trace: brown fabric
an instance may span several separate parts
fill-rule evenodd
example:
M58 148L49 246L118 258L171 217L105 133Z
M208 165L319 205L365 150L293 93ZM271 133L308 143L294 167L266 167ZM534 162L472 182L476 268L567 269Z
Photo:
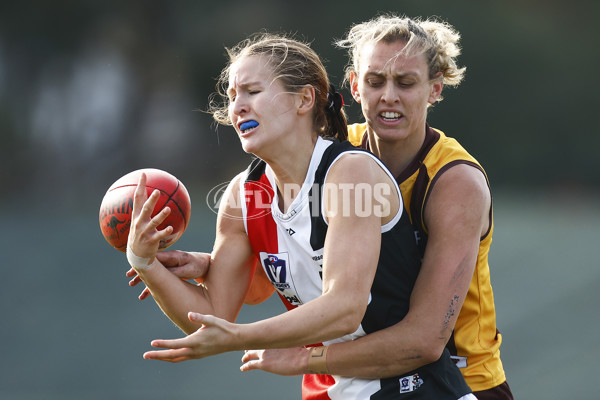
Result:
M493 388L487 390L475 392L472 393L477 397L478 400L514 400L511 390L507 382L505 382Z

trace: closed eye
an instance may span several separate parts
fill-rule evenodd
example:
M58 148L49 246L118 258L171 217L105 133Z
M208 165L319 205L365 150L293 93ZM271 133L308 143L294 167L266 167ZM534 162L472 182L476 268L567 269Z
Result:
M374 87L379 87L383 85L384 81L380 79L367 79L367 82L369 86Z

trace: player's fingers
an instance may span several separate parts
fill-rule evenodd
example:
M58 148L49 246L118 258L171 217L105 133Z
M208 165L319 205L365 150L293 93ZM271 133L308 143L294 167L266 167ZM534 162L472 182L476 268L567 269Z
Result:
M146 287L141 293L139 296L139 300L143 300L150 296L151 293L150 292L148 288Z
M180 348L182 349L155 351L151 351L144 353L143 358L146 359L152 359L173 362L178 362L190 359L191 349L187 348Z
M240 366L240 371L245 372L249 371L254 370L260 369L260 360L252 360L247 362L246 362Z
M216 325L217 323L220 319L214 316L210 315L201 314L196 312L188 312L188 318L190 321L195 323L199 325Z
M261 354L262 354L263 350L246 350L241 360L244 364L252 360L254 360L259 359Z
M141 278L140 277L136 275L133 279L130 280L129 285L129 286L133 287L142 282Z
M175 358L167 360L163 360L173 363L177 363L190 360L192 358L188 357L178 357L180 358Z
M152 218L150 222L150 226L151 228L155 228L159 226L168 216L171 212L171 208L169 207L165 207L157 214L153 217Z
M145 173L142 173L138 182L138 184L134 193L132 216L132 219L138 215L141 211L142 207L145 202L147 198L146 189L146 177Z
M137 274L137 273L134 268L131 268L126 272L126 276L130 278L132 278L138 275Z
M180 261L179 263L182 251L174 250L172 251L164 251L156 254L156 258L167 268L172 267L176 267L180 265Z
M161 242L171 236L173 232L173 226L169 226L164 229L160 231L156 231L155 236L154 234L153 240L160 242Z
M142 220L146 220L151 219L152 212L153 212L157 202L160 196L160 190L154 190L144 203L139 214L138 215Z
M187 337L184 338L167 340L161 339L152 340L151 345L153 347L175 350L184 349L189 347L187 343Z

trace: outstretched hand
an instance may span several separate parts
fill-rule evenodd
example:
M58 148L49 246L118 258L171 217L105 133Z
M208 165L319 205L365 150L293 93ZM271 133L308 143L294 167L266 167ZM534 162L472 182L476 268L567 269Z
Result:
M168 350L157 350L147 352L143 355L144 359L152 359L176 363L195 359L199 359L229 351L240 350L241 344L237 343L235 339L238 325L210 315L206 315L193 312L189 312L188 317L190 321L199 326L198 330L183 338L170 340L154 340L150 343L153 347L162 348Z
M134 194L130 228L127 245L128 249L127 253L129 258L129 250L138 258L152 260L154 259L159 247L160 242L173 233L173 226L168 226L162 230L158 230L158 226L167 218L171 211L170 207L165 207L153 217L152 214L160 195L159 191L155 190L148 196L146 190L146 184L147 178L145 173L142 173ZM145 267L145 265L135 266L137 268Z
M243 365L239 369L244 372L254 370L261 370L275 374L286 376L291 376L311 373L308 369L308 361L310 349L303 347L295 347L297 348L256 350L246 350L242 360Z

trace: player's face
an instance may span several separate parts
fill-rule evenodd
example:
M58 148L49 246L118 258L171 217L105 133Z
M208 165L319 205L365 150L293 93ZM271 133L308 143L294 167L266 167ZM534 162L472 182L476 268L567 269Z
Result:
M293 111L297 97L286 91L282 84L281 80L273 78L272 69L264 57L256 56L246 56L236 61L230 68L230 77L228 91L229 103L229 117L240 138L244 151L258 155L266 155L269 149L276 151L278 145L295 126L295 115Z
M386 140L395 140L424 135L428 104L434 103L440 95L442 88L441 80L429 80L429 69L423 54L410 56L400 53L405 46L404 42L387 43L383 42L372 42L364 44L360 53L358 75L354 75L351 80L352 95L360 104L370 130L380 138Z

